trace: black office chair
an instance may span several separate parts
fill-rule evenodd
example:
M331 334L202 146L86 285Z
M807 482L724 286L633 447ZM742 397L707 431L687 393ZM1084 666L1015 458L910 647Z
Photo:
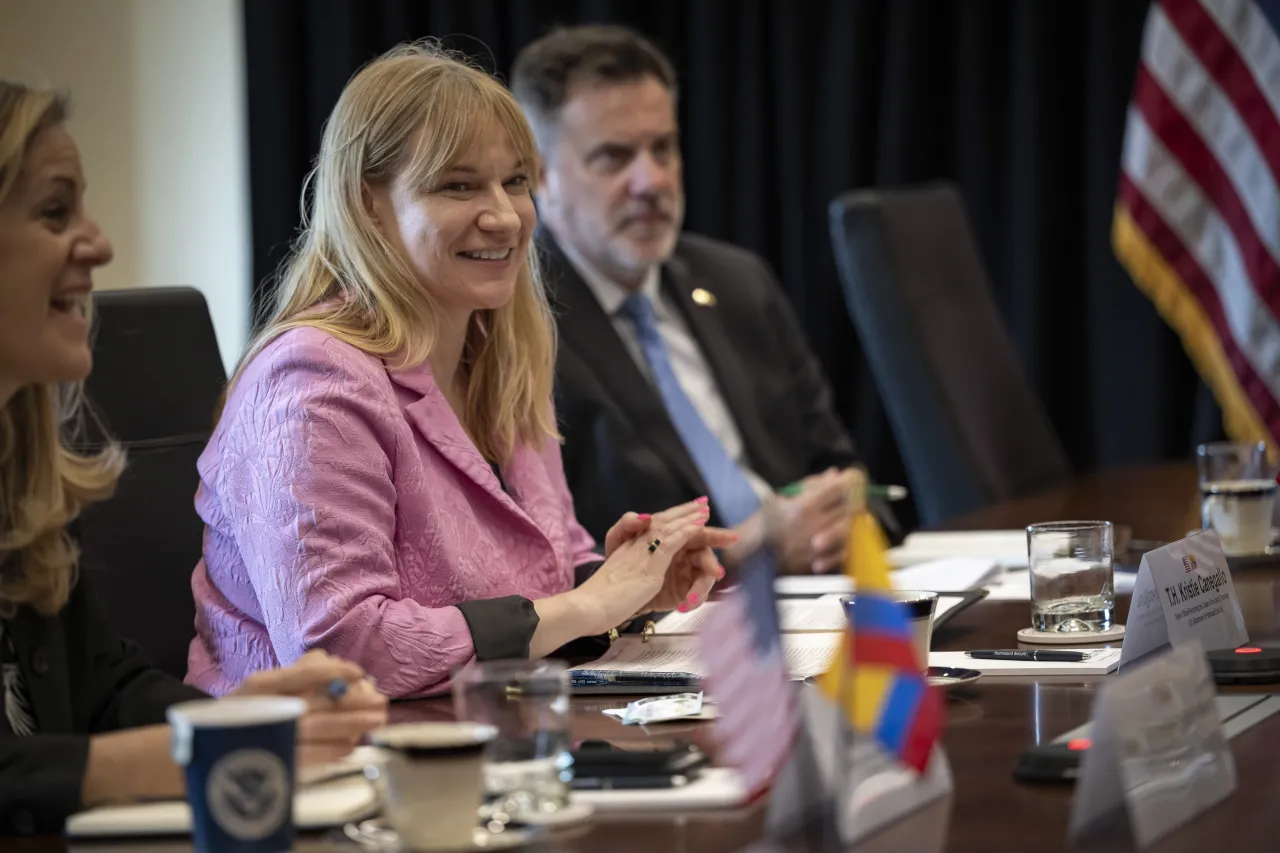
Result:
M217 401L226 377L204 296L190 287L105 291L95 295L94 369L86 385L87 401L108 434L124 445L129 461L113 499L87 508L77 526L82 555L82 572L91 577L96 594L117 632L139 643L153 665L176 676L185 676L189 643L195 634L191 574L202 553L203 524L192 507L198 481L196 461L210 437ZM101 444L103 434L91 426L87 444Z
M1064 481L1072 471L1057 434L1026 378L999 313L958 192L949 184L904 189L852 191L832 201L829 212L832 239L846 302L882 396L900 448L922 524L926 525Z

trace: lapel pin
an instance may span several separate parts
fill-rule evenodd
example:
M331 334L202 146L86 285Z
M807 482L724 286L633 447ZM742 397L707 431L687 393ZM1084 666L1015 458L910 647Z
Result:
M697 304L704 307L714 307L717 301L715 295L706 289L701 288L697 288L692 291L691 298Z

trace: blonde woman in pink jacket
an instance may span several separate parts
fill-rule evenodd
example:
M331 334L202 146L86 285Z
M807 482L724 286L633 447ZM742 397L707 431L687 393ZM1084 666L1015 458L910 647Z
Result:
M539 169L535 142L516 102L496 79L429 46L408 44L370 63L349 82L328 122L312 180L314 210L280 283L277 307L238 368L212 441L201 458L197 508L206 524L204 556L193 577L198 633L190 653L188 681L213 694L227 693L253 672L290 662L315 648L359 663L391 697L422 696L446 689L452 672L473 660L546 656L576 638L603 634L646 612L698 607L723 573L712 549L732 544L734 534L705 527L709 513L705 498L649 517L629 513L609 532L602 556L575 517L562 466L553 406L554 325L530 241L537 219L531 191Z

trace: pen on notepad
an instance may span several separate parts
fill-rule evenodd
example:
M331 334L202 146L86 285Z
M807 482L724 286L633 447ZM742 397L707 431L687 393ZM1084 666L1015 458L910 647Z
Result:
M992 650L974 650L965 653L974 659L997 660L1033 661L1040 662L1084 662L1088 657L1088 653L1077 651L1054 650L1006 649L1004 650L996 649Z

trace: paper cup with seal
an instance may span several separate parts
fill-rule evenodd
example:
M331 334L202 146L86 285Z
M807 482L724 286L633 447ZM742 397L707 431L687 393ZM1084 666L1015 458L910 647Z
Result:
M898 603L908 624L912 648L921 671L927 671L933 624L932 620L936 609L938 596L937 592L917 590L889 590L877 594ZM841 599L844 606L846 615L852 625L855 621L855 595Z
M478 826L478 813L484 794L484 750L497 734L497 727L471 722L423 722L390 725L372 732L368 737L378 752L377 763L365 769L367 774L375 783L382 801L384 815L405 849L419 851L464 849L474 845Z
M172 728L172 746L174 762L185 768L187 795L192 814L193 840L198 853L278 853L292 849L294 833L293 816L297 722L307 709L307 703L300 698L264 696L200 700L170 706L166 716Z

